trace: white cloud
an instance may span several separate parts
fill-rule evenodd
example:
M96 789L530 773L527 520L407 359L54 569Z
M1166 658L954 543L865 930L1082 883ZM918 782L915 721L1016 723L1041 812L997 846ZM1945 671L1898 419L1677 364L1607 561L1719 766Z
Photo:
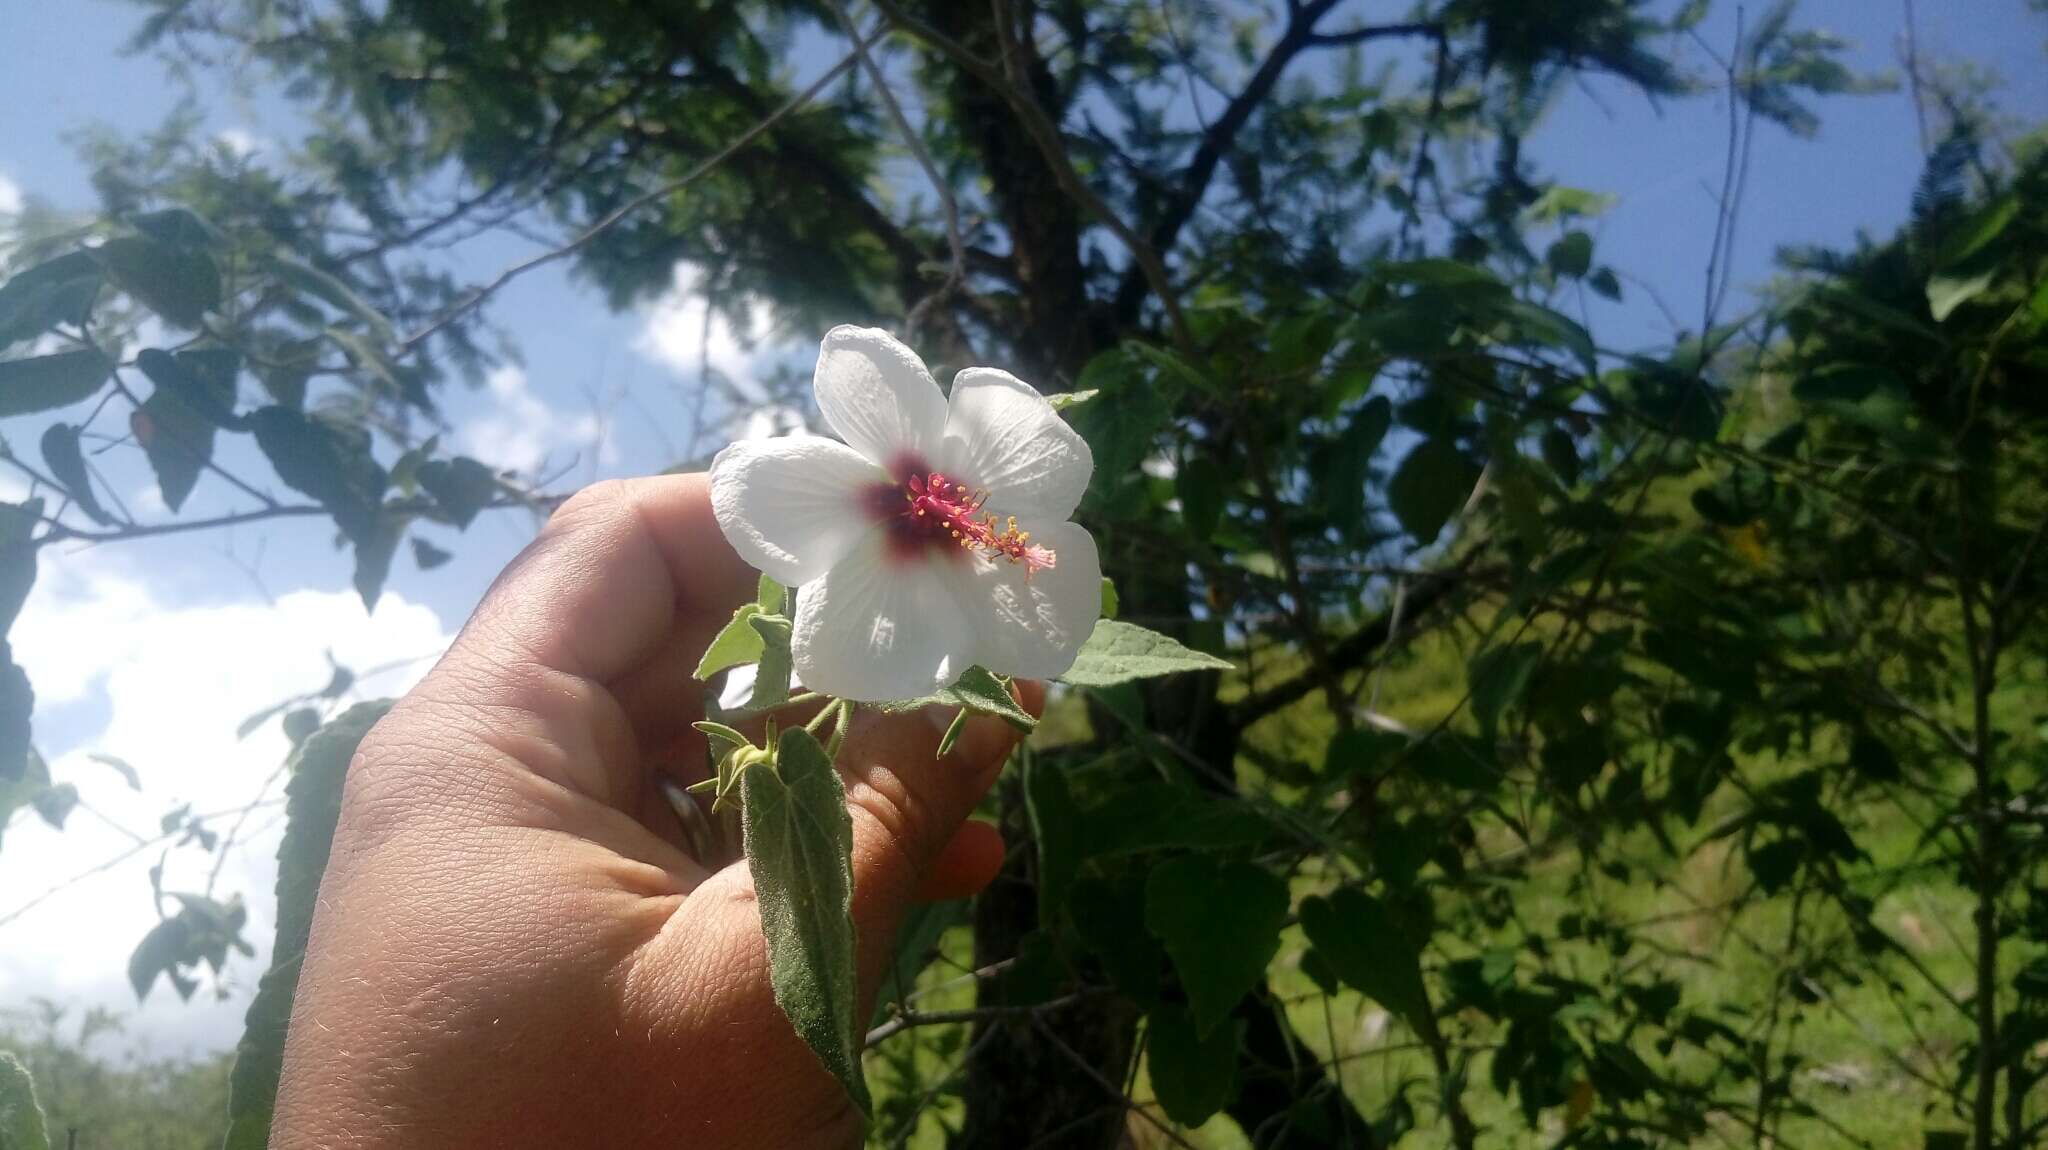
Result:
M15 215L23 210L25 198L20 185L4 174L0 174L0 215Z
M711 314L708 330L706 324L708 304L700 289L703 274L695 266L679 262L674 266L671 289L643 310L643 328L634 346L641 354L694 381L706 362L747 396L761 395L753 377L758 350L749 347L769 329L768 308L754 301L742 308L743 319L737 328L725 314Z
M67 746L43 743L56 780L73 783L94 812L75 810L61 833L31 816L16 818L0 851L0 915L11 914L39 892L134 848L133 840L106 820L150 837L165 811L188 802L197 813L240 807L257 794L286 755L287 742L275 721L239 740L235 728L245 717L290 696L320 689L332 674L325 654L359 671L397 663L356 686L356 697L382 697L406 690L453 637L432 611L387 589L375 613L367 616L353 591L297 591L269 604L251 601L182 606L159 601L149 582L88 552L50 556L13 635L17 657L35 682L39 710L94 705L104 717L96 732ZM275 849L281 829L275 805L254 812L223 863L215 895L242 894L251 908L246 937L259 948L257 958L235 958L227 976L230 998L215 1002L205 992L184 1004L162 983L138 1006L125 976L127 957L155 920L147 873L164 852L154 846L67 888L0 928L0 1002L20 1004L37 995L76 1005L102 1005L126 1015L129 1030L160 1050L225 1048L238 1036L247 998L264 966L274 922ZM214 858L188 846L169 852L162 881L166 890L204 890ZM114 771L86 757L94 751L120 756L139 769L143 790L133 791Z
M580 451L602 447L603 423L593 414L565 417L533 393L524 370L507 364L493 370L487 378L487 390L493 405L485 412L465 421L457 437L460 450L493 466L521 471L534 471L557 449Z
M218 133L215 138L236 160L243 160L269 148L269 141L244 128L232 127Z

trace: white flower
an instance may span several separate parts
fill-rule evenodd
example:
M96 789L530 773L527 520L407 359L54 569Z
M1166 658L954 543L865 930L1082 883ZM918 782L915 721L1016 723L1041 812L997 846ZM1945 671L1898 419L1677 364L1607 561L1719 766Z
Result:
M814 378L815 399L828 425L845 443L817 436L735 442L719 453L711 467L712 503L722 532L745 560L780 583L799 588L792 643L795 673L811 690L860 702L916 698L948 685L972 664L1015 677L1052 678L1068 670L1100 613L1100 564L1093 539L1069 519L1087 487L1094 465L1087 445L1033 388L1004 371L971 367L956 374L949 402L916 354L882 330L840 326L823 340Z

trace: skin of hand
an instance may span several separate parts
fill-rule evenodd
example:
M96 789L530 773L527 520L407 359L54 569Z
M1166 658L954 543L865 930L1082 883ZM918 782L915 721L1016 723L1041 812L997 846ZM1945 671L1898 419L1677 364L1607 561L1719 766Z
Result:
M772 998L753 887L743 861L712 872L691 858L656 781L663 770L688 783L705 769L694 665L756 581L716 528L704 475L603 483L573 497L498 579L443 660L369 733L353 762L292 1014L272 1148L661 1146L713 1147L856 1146L859 1117L842 1089L796 1036ZM1002 860L995 828L967 820L1015 742L1007 725L976 717L947 757L934 760L940 732L929 716L859 714L838 757L853 818L854 904L863 1010L870 1009L903 914L919 898L961 897L987 884ZM1020 684L1021 702L1038 711L1043 690Z

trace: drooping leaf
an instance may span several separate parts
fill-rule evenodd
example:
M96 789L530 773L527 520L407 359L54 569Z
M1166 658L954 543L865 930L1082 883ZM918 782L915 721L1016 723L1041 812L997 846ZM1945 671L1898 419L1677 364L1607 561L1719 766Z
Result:
M359 543L373 535L382 497L388 484L388 472L372 457L370 437L363 428L273 405L257 409L248 417L258 444L286 485L314 499L330 512L345 535Z
M1481 731L1491 736L1502 713L1520 697L1542 656L1543 650L1541 643L1523 642L1509 646L1490 648L1472 660L1468 668L1468 680L1473 714L1480 724Z
M410 540L416 566L423 571L434 570L444 565L453 558L453 554L428 540L414 535Z
M1386 485L1390 507L1403 527L1421 546L1433 543L1451 518L1468 500L1480 471L1449 438L1433 437L1423 440L1404 459Z
M225 237L215 225L189 208L172 207L136 215L130 221L137 230L152 239L173 247L199 248L218 246L225 242Z
M144 235L115 237L90 252L117 287L172 326L189 330L201 327L205 315L220 305L222 297L221 275L212 257L201 250L169 244Z
M852 827L841 782L822 746L805 730L793 727L781 735L775 764L750 767L741 776L744 819L744 850L756 891L767 948L774 998L805 1042L845 1088L864 1114L873 1111L860 1060L863 1041L855 981L855 930L851 912L852 880L850 859Z
M1115 619L1119 611L1120 604L1117 590L1114 581L1106 575L1102 580L1099 607L1099 615L1101 619Z
M81 511L96 523L103 525L112 522L95 495L79 444L79 429L75 424L55 423L45 430L40 445L45 464L53 478L65 488Z
M0 361L0 418L28 414L65 406L91 397L112 374L113 366L97 349L80 349L24 359Z
M100 752L90 752L86 757L108 767L122 776L132 790L140 791L141 787L140 774L132 764L120 757Z
M1546 254L1546 263L1553 273L1564 277L1577 278L1586 276L1590 270L1594 247L1592 237L1583 230L1574 229L1567 232L1550 246Z
M1926 295L1931 315L1936 322L1946 322L1956 309L1980 295L1994 283L1997 277L1997 269L1989 269L1973 273L1937 274L1929 279L1926 286Z
M1072 667L1059 678L1062 682L1085 687L1108 687L1134 680L1189 671L1231 669L1232 663L1186 647L1172 638L1126 622L1105 619L1098 621L1089 639L1083 645Z
M1239 1024L1217 1027L1206 1032L1197 1026L1191 1012L1173 1003L1155 1006L1148 1014L1147 1064L1154 1093L1169 1118L1186 1127L1200 1126L1230 1103L1237 1090Z
M970 667L951 685L925 697L880 704L878 709L892 713L913 711L928 706L955 707L1000 718L1022 731L1028 732L1035 728L1037 720L1015 700L1006 681L978 665Z
M49 1150L45 1117L37 1098L30 1074L18 1057L10 1051L0 1051L0 1150Z
M169 981L181 998L188 1000L198 984L189 972L204 963L217 975L224 968L229 950L252 955L254 950L241 936L247 913L238 896L224 903L202 895L170 894L181 908L175 915L160 920L143 938L130 956L128 976L139 1001L144 1000L160 975Z
M1339 978L1401 1017L1426 1038L1436 1032L1422 979L1417 946L1381 901L1349 886L1329 895L1305 899L1300 912L1301 925L1313 946Z
M1264 869L1243 862L1219 862L1206 855L1186 855L1161 864L1152 870L1146 884L1146 925L1162 941L1187 994L1197 1031L1207 1036L1227 1017L1239 1000L1261 981L1279 945L1279 933L1288 915L1289 899L1285 882Z
M339 813L346 771L364 736L390 709L390 701L358 704L304 738L293 752L286 794L286 825L278 850L276 937L272 948L270 969L262 976L248 1011L230 1077L229 1123L223 1150L262 1150L267 1146L293 1000L308 941L318 888L330 854Z
M1344 428L1331 444L1326 457L1320 461L1318 481L1323 493L1323 501L1331 524L1350 538L1359 538L1368 526L1365 499L1365 486L1371 471L1371 461L1392 425L1393 410L1391 402L1384 396L1374 396L1352 413Z
M233 374L222 376L212 361L189 361L173 356L180 368L181 387L172 389L159 383L148 399L130 416L131 431L142 446L158 478L160 491L167 507L177 511L195 487L199 474L212 459L218 423L194 407L183 394L189 389L204 391L211 398L204 405L216 413L231 410L235 399Z
M430 460L419 465L416 474L419 487L428 494L453 525L465 529L481 510L488 506L501 489L498 479L485 465L469 457L459 456L449 460Z
M35 338L61 324L84 326L105 280L104 272L88 253L77 250L26 269L0 285L0 351L14 343Z
M235 398L235 379L239 369L239 354L228 349L212 349L215 354L207 360L198 360L190 350L176 355L157 349L145 349L137 354L136 365L158 389L172 393L194 412L217 428L236 430L244 424L232 409Z
M388 319L341 280L322 270L288 257L278 256L265 260L265 267L285 285L321 300L363 323L374 339L383 344L396 342L396 335Z

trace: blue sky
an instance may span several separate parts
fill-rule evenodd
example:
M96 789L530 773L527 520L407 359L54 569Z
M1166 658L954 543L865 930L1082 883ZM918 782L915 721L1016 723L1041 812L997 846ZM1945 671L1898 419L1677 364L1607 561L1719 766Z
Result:
M109 820L146 832L175 800L225 807L255 793L283 751L275 727L238 741L232 728L245 713L326 681L326 651L357 667L397 664L363 687L366 696L400 691L457 629L493 575L532 535L529 517L495 513L461 536L437 535L459 558L432 573L398 560L383 604L367 618L349 590L350 564L313 522L49 555L14 640L42 695L37 736L47 756ZM491 316L516 337L523 360L477 390L454 389L446 400L456 446L498 464L570 466L562 487L600 476L650 473L671 463L685 431L703 313L684 273L669 297L619 315L557 265L520 280L492 303ZM1527 148L1543 176L1617 196L1616 207L1594 225L1599 258L1654 286L1687 323L1696 325L1726 138L1726 106L1712 96L1652 106L1620 82L1595 78L1560 99ZM16 1L5 14L0 63L0 205L23 194L63 209L89 209L91 190L67 137L93 124L131 132L155 126L181 93L156 60L119 54L139 10L117 0ZM1848 244L1860 230L1882 236L1904 217L1922 158L1904 88L1895 93L1824 101L1818 138L1798 141L1769 126L1759 129L1731 273L1737 292L1769 276L1773 251L1782 243ZM181 1005L160 990L137 1012L121 974L128 950L153 920L144 870L158 855L149 850L0 927L0 1006L40 992L130 1011L134 1030L162 1048L231 1043L257 966L244 964L226 1001ZM2048 114L2047 19L2029 14L2025 0L1920 0L1919 46L1923 58L1964 58L2003 76L2005 110L2029 122ZM82 813L63 836L36 825L16 825L0 853L0 917L49 884L130 848L121 831ZM1904 6L1896 0L1806 0L1798 21L1847 36L1858 71L1893 71ZM250 76L249 91L203 90L210 128L263 159L292 139L296 117ZM221 888L251 895L253 939L266 939L274 823L261 811L223 872ZM1666 342L1669 325L1633 284L1621 305L1597 305L1593 324L1604 345L1629 348ZM495 237L456 249L456 271L479 281L531 250L525 242ZM742 380L764 355L800 355L805 338L752 354L722 324L714 332L713 361ZM134 460L103 459L122 497L147 504L148 474ZM135 760L146 786L139 794L83 756L95 748ZM1733 41L1736 5L1722 1L1701 34L1717 47ZM174 855L168 885L203 883L206 859ZM228 510L233 494L204 483L187 511ZM15 445L32 444L47 418L0 427ZM1359 19L1396 18L1405 4L1359 1ZM809 75L828 62L806 49L793 66ZM1681 47L1694 70L1712 70L1701 50Z

